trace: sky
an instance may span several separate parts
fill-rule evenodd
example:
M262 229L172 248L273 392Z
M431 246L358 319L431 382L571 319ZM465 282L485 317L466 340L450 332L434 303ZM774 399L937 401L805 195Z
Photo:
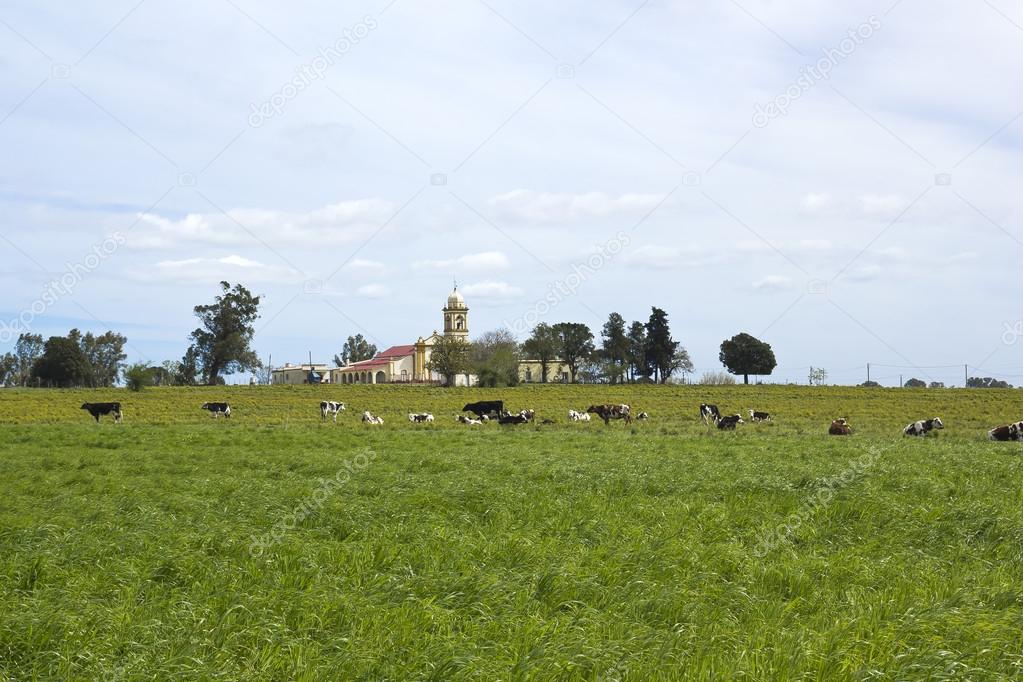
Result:
M586 322L597 333L611 311L645 322L653 305L667 310L675 338L690 351L698 375L719 369L720 341L744 331L771 343L780 364L770 380L806 382L810 367L824 367L832 383L861 383L871 362L872 378L893 386L903 377L962 384L964 373L1023 381L1023 309L1018 305L1022 163L1023 8L1006 0L893 0L835 3L805 0L565 0L558 2L467 0L272 3L260 0L121 0L72 5L41 0L8 0L0 6L0 352L10 350L18 332L119 331L129 338L129 361L180 359L196 321L191 309L214 299L220 281L240 282L264 299L253 346L265 361L329 361L350 334L362 333L380 347L414 342L441 326L441 308L456 278L470 308L471 334L508 326L523 340L536 322Z

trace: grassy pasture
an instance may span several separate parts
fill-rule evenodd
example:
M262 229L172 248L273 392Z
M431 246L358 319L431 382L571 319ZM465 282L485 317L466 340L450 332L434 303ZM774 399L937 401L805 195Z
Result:
M985 441L987 428L1023 418L1023 391L909 390L767 387L530 387L494 391L385 387L241 387L123 391L0 391L0 679L531 679L600 680L705 679L1017 679L1023 676L1023 447ZM552 426L465 428L452 417L465 402L493 397L560 422ZM758 408L778 415L772 424L742 425L736 433L708 433L696 416L700 401L716 402L726 413ZM614 400L652 413L646 424L568 424L566 410ZM121 400L126 423L94 425L81 402ZM938 438L904 439L900 429L911 420L941 415L948 427ZM320 423L319 399L338 399L350 404L337 425ZM215 421L198 408L205 400L231 401L233 419ZM856 431L852 438L828 438L826 426L836 416L847 416ZM428 426L407 423L407 411L432 411L439 421ZM385 417L382 428L357 423L362 408Z

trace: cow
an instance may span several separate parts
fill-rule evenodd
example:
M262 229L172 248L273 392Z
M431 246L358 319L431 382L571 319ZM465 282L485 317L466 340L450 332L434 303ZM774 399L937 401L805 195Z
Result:
M944 428L943 422L938 417L932 419L917 421L908 425L904 429L904 436L925 436L933 430L940 430Z
M329 401L323 401L320 403L321 419L325 421L329 414L333 416L333 420L336 424L337 420L338 414L346 409L346 403Z
M632 422L631 409L629 405L625 404L605 404L601 405L592 405L587 408L587 413L595 414L602 419L607 426L611 419L624 419L627 424Z
M529 422L528 418L521 414L514 414L504 413L499 417L498 422L501 425L509 425L524 424Z
M456 418L458 422L467 425L480 425L483 423L481 420L469 418L459 414Z
M735 430L737 424L742 424L744 422L739 414L729 416L721 417L716 421L718 430Z
M829 435L840 436L851 435L851 427L846 418L840 418L833 420L829 428Z
M463 412L471 412L479 417L485 416L498 416L504 411L504 405L503 401L498 400L496 401L482 401L466 404L462 409Z
M751 408L748 412L751 421L756 422L772 421L772 418L770 414L766 412L757 411L752 409Z
M209 411L214 418L218 418L222 413L226 418L230 418L231 414L231 409L228 403L224 402L217 402L213 403L207 402L202 405L201 409Z
M362 422L367 424L376 425L382 425L384 422L382 417L374 416L368 411L364 411L362 415Z
M433 422L435 417L429 413L410 413L408 416L410 422L414 423L418 423Z
M535 410L531 409L527 409L526 410L522 410L519 414L524 417L530 422L534 421L535 415Z
M991 430L988 433L989 440L996 441L1018 441L1023 440L1023 422L1017 422L1008 425L1004 425Z
M640 412L636 417L636 419L640 421L644 421L649 419L649 415L648 413L644 411L645 412Z
M121 409L121 404L118 402L105 402L101 403L84 403L80 409L86 410L99 424L101 415L113 415L115 423L121 423L123 415Z
M585 412L578 412L572 409L568 410L569 421L583 421L588 422L592 419L589 414Z
M716 423L721 417L720 411L716 405L710 404L701 404L700 409L700 415L705 424L709 426L712 421Z

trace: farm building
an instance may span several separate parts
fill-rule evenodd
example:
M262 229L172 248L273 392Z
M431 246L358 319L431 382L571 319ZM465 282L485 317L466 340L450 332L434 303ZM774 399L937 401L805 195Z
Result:
M310 384L327 383L330 379L330 367L325 364L309 364L293 365L289 363L279 368L271 370L271 384Z

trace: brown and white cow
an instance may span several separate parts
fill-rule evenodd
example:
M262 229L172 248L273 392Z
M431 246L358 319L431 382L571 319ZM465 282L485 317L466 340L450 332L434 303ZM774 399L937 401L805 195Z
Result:
M988 439L994 441L1018 441L1023 440L1023 421L997 427L988 432Z
M846 418L840 418L833 420L829 428L829 435L840 436L851 435L851 427Z
M605 404L601 405L592 405L587 409L587 413L595 414L602 419L607 426L611 419L623 419L627 424L632 422L631 409L629 405L625 404Z

